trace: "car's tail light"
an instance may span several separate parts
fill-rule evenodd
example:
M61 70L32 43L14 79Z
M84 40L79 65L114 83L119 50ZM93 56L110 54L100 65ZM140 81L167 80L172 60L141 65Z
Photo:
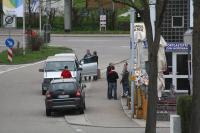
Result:
M52 97L52 93L49 91L47 91L46 94L46 98L51 99Z
M81 92L79 88L76 92L76 97L80 97L81 96Z

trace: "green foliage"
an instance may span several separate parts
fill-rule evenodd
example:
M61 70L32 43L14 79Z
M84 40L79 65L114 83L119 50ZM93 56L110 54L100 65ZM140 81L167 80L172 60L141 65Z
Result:
M72 52L72 50L68 48L62 47L52 47L42 46L40 50L41 51L33 51L27 50L25 55L24 56L21 52L21 54L16 54L16 49L13 50L13 63L11 64L21 64L35 62L37 61L46 59L49 55L50 56L57 54L57 53ZM0 53L0 59L1 63L6 64L10 64L7 59L7 51L2 51L4 52ZM21 50L22 53L22 49L18 49Z
M189 133L190 124L191 116L192 101L192 97L190 96L180 96L179 98L178 96L177 107L177 112L179 116L180 114L181 118L181 123L182 133Z
M135 0L135 2L134 2L136 6L140 9L143 8L143 4L141 0Z
M79 8L86 8L86 0L74 0L73 3L74 4L73 7L81 9Z
M99 26L99 17L98 10L89 10L88 13L85 9L85 13L83 13L84 11L83 9L79 9L73 8L73 12L72 25L72 30L75 31L91 31L98 30Z
M55 31L63 30L64 32L64 17L62 16L55 16L53 23L53 25L52 30Z

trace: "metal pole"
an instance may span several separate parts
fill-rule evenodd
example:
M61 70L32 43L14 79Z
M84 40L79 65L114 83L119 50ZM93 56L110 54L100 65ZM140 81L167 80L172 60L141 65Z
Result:
M23 0L23 55L25 55L26 54L25 49L25 22L26 12L25 14L26 11L25 0Z
M42 17L40 16L42 16L41 12L42 8L42 4L41 0L39 0L39 25L40 35L41 33L41 24L42 26L41 21Z
M135 11L132 7L130 10L130 31L131 47L131 64L130 62L131 66L130 68L131 70L131 75L133 76L135 72L134 71L135 57L134 53L135 55L134 47L135 49L134 38L134 23ZM133 119L134 117L134 88L135 84L133 80L131 82L131 113Z

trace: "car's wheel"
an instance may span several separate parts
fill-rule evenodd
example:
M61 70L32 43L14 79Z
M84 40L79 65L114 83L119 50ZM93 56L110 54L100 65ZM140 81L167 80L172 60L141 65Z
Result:
M79 110L80 114L84 114L84 108L82 106Z
M42 95L45 95L46 93L46 91L44 90L42 90Z
M86 109L86 105L84 101L83 108Z
M50 109L46 109L46 116L51 116L51 110Z

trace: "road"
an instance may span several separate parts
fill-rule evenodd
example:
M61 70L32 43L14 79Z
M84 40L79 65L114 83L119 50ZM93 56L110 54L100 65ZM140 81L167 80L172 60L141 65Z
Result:
M25 66L0 66L0 133L71 133L119 133L123 132L130 133L134 132L137 133L144 133L144 128L138 127L137 123L127 118L124 113L121 106L120 100L106 100L106 83L104 74L103 72L102 79L96 82L90 82L85 84L87 85L86 92L86 104L87 108L84 115L79 115L73 112L66 112L66 116L63 114L56 114L51 117L46 117L45 113L44 96L41 95L41 91L42 73L38 73L38 69L42 67L43 62L37 63ZM124 37L62 37L52 38L51 44L56 45L70 47L76 52L79 58L83 56L86 50L86 49L95 50L97 51L100 59L100 67L103 71L109 62L117 62L125 59L129 57L128 37ZM169 128L159 128L157 133L169 133ZM119 74L121 71L122 63L116 67ZM119 96L121 86L118 84L118 94ZM83 126L82 124L86 125L88 126Z

